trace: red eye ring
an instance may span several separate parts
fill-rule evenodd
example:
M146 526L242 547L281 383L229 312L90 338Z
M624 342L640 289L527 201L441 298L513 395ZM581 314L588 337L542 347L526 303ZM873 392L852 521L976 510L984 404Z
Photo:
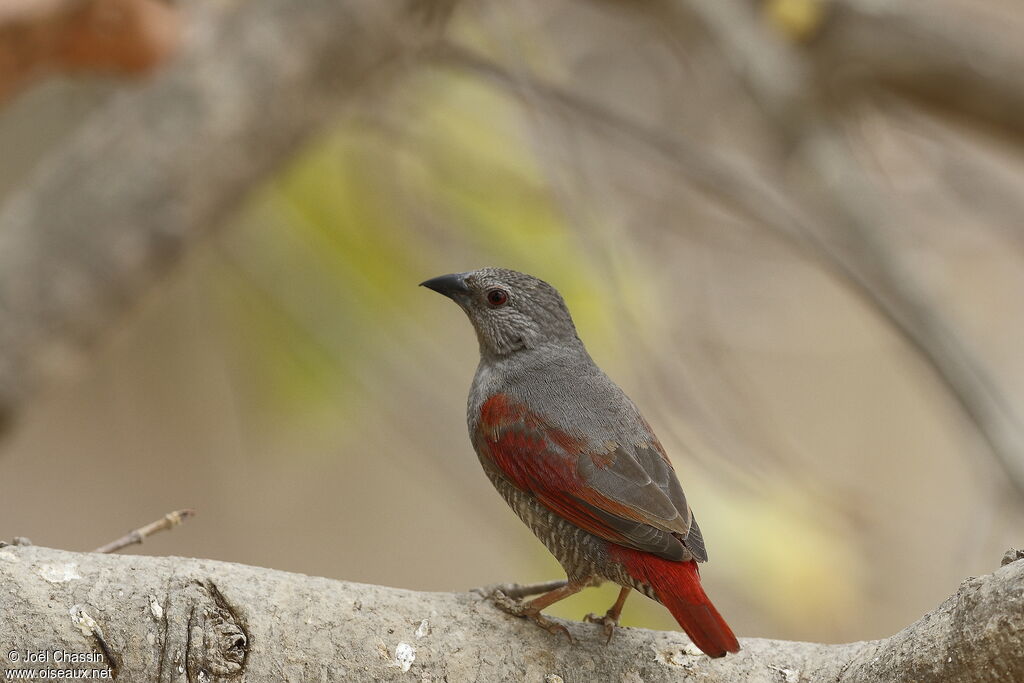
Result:
M488 304L495 308L503 306L508 301L508 293L504 290L499 288L495 288L488 291L485 296Z

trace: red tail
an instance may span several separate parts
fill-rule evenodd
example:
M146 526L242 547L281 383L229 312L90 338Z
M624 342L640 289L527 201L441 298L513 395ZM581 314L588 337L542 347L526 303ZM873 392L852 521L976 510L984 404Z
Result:
M735 635L702 589L697 565L695 561L680 562L663 559L649 553L633 550L610 544L613 555L622 562L631 576L652 587L659 601L667 607L682 628L696 645L709 656L715 658L724 656L728 652L738 652L740 647Z

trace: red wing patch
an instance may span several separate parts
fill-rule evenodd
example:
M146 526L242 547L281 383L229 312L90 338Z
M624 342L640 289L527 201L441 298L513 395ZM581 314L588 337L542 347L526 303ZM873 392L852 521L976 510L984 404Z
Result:
M476 437L481 455L488 458L518 489L530 492L546 507L567 520L591 533L613 542L631 546L632 541L596 515L590 506L608 515L639 523L651 524L650 520L634 507L608 497L582 479L577 466L580 457L589 457L595 467L604 469L612 465L615 459L614 453L586 453L586 442L552 426L503 394L495 394L482 405Z

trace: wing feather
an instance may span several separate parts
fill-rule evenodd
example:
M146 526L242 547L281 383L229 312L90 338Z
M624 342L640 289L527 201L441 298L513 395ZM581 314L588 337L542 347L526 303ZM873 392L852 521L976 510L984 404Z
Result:
M648 426L649 441L641 444L605 444L600 451L549 424L499 393L484 403L474 436L478 452L485 457L515 486L534 495L541 504L572 523L596 535L629 548L646 551L671 560L705 559L703 542L671 464Z

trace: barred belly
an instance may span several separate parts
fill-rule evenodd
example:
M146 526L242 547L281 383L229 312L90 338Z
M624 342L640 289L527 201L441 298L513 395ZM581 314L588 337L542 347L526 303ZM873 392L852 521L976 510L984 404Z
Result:
M608 542L567 521L538 502L535 497L517 488L500 475L485 465L485 471L494 486L513 510L555 557L564 569L571 582L588 582L598 586L604 579L634 589L653 599L657 599L651 587L636 581L626 573L623 565L611 559L607 551Z

